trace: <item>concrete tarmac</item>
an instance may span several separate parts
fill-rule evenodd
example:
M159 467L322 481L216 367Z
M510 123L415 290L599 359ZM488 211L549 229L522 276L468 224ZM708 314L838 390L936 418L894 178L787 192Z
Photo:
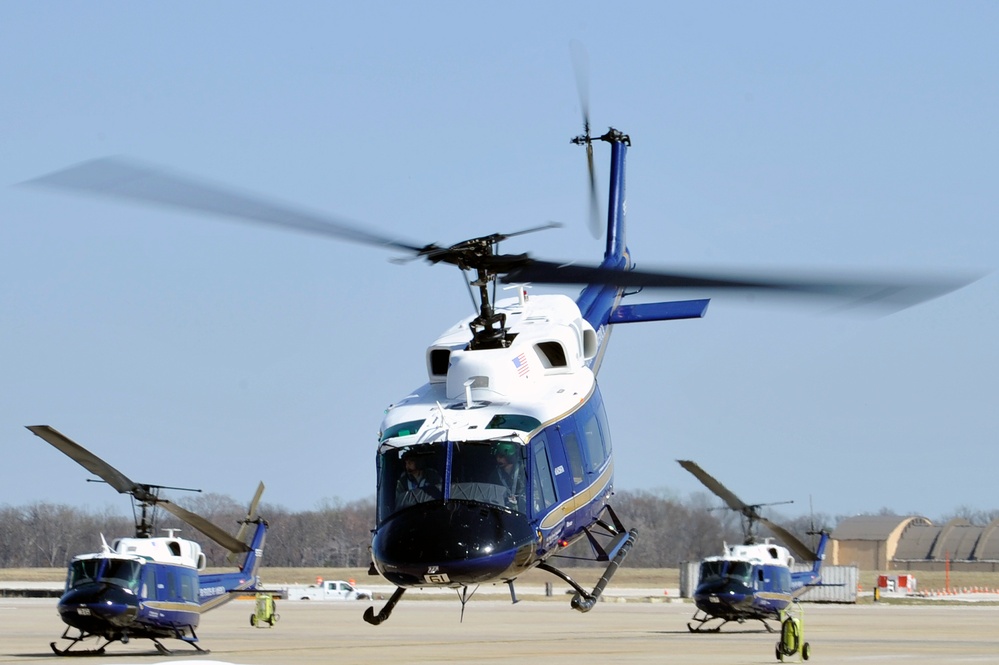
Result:
M775 663L776 634L766 633L759 622L731 625L718 634L690 634L686 627L694 606L683 602L602 602L586 615L570 609L567 598L523 601L515 605L496 599L471 599L462 620L458 601L403 599L389 620L377 627L366 624L360 617L368 602L279 601L279 620L273 628L251 628L252 600L236 600L203 616L199 631L200 645L211 653L200 653L173 639L163 643L176 651L172 658L158 654L147 639L110 645L105 656L114 664L167 662L177 665L190 661L270 665L313 663L400 664L508 663L605 664L610 662L720 664ZM811 644L811 663L999 663L999 607L976 604L899 606L882 603L870 605L804 605L805 640ZM49 642L58 640L64 627L56 613L54 599L0 599L0 663L66 663L50 651ZM786 661L800 662L797 654Z

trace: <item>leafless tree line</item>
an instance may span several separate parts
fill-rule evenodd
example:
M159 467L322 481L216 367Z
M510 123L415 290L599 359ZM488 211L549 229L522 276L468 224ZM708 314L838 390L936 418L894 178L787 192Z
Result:
M723 543L739 543L744 535L737 514L714 508L718 501L702 493L682 500L666 492L628 491L617 493L612 503L623 524L641 534L626 563L631 567L675 567L682 561L691 561L722 552ZM259 511L270 524L265 551L265 565L279 567L363 567L369 563L368 548L375 515L374 498L350 502L327 500L308 511L291 511L279 506L262 504ZM107 540L134 534L134 520L108 508L97 511L66 505L40 502L24 506L0 506L0 568L29 567L64 567L75 554L100 551L102 534ZM185 507L234 533L247 508L225 495L207 493L182 503ZM157 530L178 528L182 536L201 541L211 566L225 566L225 550L166 513L158 511L154 517ZM812 541L806 532L814 526L830 529L835 524L825 515L786 520L770 515L808 544ZM583 558L590 554L583 540L568 553Z

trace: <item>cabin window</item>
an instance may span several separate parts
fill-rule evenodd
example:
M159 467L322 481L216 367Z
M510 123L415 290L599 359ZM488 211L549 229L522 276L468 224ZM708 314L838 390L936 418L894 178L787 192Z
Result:
M178 574L180 571L173 567L169 567L166 572L166 584L165 591L167 596L166 600L179 600L181 597L181 590L180 581L178 578Z
M435 376L446 376L448 371L450 354L450 349L433 349L430 353L430 364L431 374Z
M155 567L151 566L143 566L142 583L141 595L146 598L147 598L154 594L156 589Z
M577 436L575 432L562 430L562 438L573 479L574 486L583 483L584 476L580 448Z
M486 429L510 429L527 432L530 432L540 427L542 423L537 419L527 415L511 414L496 414L486 426Z
M547 452L545 445L546 438L543 433L533 439L531 444L534 466L531 480L533 509L536 515L553 505L556 501L555 487Z
M568 366L565 350L561 343L554 341L547 341L536 344L535 346L542 364L546 369L557 368L563 368Z
M601 442L603 447L604 459L609 459L612 451L610 429L601 395L597 390L589 402L594 405L594 412L597 418L598 424L601 434Z
M596 472L603 464L605 460L604 451L601 435L597 422L597 418L595 414L591 414L579 428L581 432L586 449L587 463L587 471Z
M199 603L199 596L200 584L199 577L196 571L184 569L180 574L180 596L185 602Z
M785 593L789 593L791 590L791 578L790 571L785 568L777 568L773 573L777 591Z

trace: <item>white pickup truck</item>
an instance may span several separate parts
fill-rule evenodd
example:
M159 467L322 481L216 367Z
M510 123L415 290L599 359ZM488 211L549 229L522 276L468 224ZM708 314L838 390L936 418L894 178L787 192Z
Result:
M370 590L356 588L348 582L340 580L327 580L315 585L288 585L282 588L286 593L286 598L290 600L360 600L373 598Z

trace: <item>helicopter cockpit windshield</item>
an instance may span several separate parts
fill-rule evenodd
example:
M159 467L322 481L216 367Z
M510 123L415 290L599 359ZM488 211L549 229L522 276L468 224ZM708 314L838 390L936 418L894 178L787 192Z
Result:
M526 508L526 466L524 462L524 447L510 441L495 441L479 442L438 442L406 447L385 447L379 455L379 475L378 518L380 522L398 511L420 503L443 500L454 500L484 503L523 513Z
M142 570L141 564L137 561L129 559L99 558L75 559L70 565L67 582L67 589L94 582L106 582L136 592L139 587Z
M702 562L700 569L700 583L729 580L739 582L747 586L751 586L752 564L746 561L718 560Z

